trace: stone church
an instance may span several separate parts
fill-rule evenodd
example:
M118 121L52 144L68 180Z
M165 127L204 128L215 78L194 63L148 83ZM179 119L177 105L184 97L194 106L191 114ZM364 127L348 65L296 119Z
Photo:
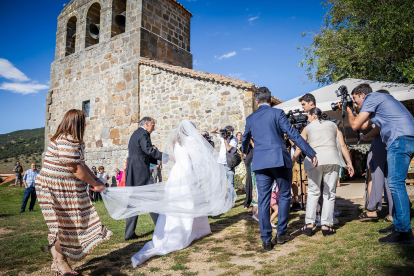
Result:
M117 168L121 169L126 156L129 138L137 128L140 117L151 116L156 120L156 129L152 136L153 144L161 149L169 130L182 119L188 119L194 122L199 130L208 130L215 126L233 125L236 131L244 129L245 118L253 112L254 106L253 93L256 88L254 84L236 79L193 70L193 61L190 45L190 29L192 14L181 4L174 0L72 0L63 10L58 17L55 60L51 66L50 90L47 94L46 107L45 138L47 147L50 138L55 132L65 113L70 109L83 109L88 115L85 141L87 164L96 166L103 165L110 174Z

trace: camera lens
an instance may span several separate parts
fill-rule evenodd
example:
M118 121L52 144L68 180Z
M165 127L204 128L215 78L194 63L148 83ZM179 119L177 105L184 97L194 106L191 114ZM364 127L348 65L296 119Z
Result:
M332 103L331 105L331 109L334 111L337 111L335 110L339 109L339 103Z

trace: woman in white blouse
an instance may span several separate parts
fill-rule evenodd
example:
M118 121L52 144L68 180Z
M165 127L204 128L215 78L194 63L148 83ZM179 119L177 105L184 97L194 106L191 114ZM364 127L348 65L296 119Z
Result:
M330 227L333 223L333 216L336 192L336 189L340 166L347 168L351 177L354 173L354 171L348 150L344 141L343 136L336 124L328 120L322 119L322 111L318 108L312 108L308 113L308 118L309 124L303 131L301 135L317 153L318 162L318 166L314 167L311 161L307 157L304 162L304 167L308 177L308 198L306 204L306 216L305 220L306 224L302 229L303 233L309 236L312 236L312 230L315 225L316 211L318 200L321 192L320 188L322 180L324 184L323 191L323 205L321 217L322 231L324 236L334 234L336 231ZM298 147L293 158L293 162L300 155L301 151ZM343 157L345 157L346 163L344 162Z

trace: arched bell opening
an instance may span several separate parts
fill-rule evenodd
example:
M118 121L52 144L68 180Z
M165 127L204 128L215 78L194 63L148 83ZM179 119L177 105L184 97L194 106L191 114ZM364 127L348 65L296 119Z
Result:
M100 37L100 27L101 27L100 23L101 7L99 3L94 3L89 9L86 20L86 35L85 48L86 48L99 43Z
M127 1L125 0L113 0L112 7L112 20L111 33L111 37L124 33L126 29L126 11Z
M71 55L71 54L75 53L76 39L76 34L77 18L75 17L71 17L73 18L70 18L67 24L66 33L66 39L65 56Z

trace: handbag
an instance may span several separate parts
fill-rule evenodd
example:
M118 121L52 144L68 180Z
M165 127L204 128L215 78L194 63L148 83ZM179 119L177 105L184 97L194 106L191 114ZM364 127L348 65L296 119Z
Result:
M240 164L242 159L241 160L241 155L239 154L237 150L236 151L234 154L230 152L227 151L226 154L227 168L228 166L231 170L232 169L236 167Z

